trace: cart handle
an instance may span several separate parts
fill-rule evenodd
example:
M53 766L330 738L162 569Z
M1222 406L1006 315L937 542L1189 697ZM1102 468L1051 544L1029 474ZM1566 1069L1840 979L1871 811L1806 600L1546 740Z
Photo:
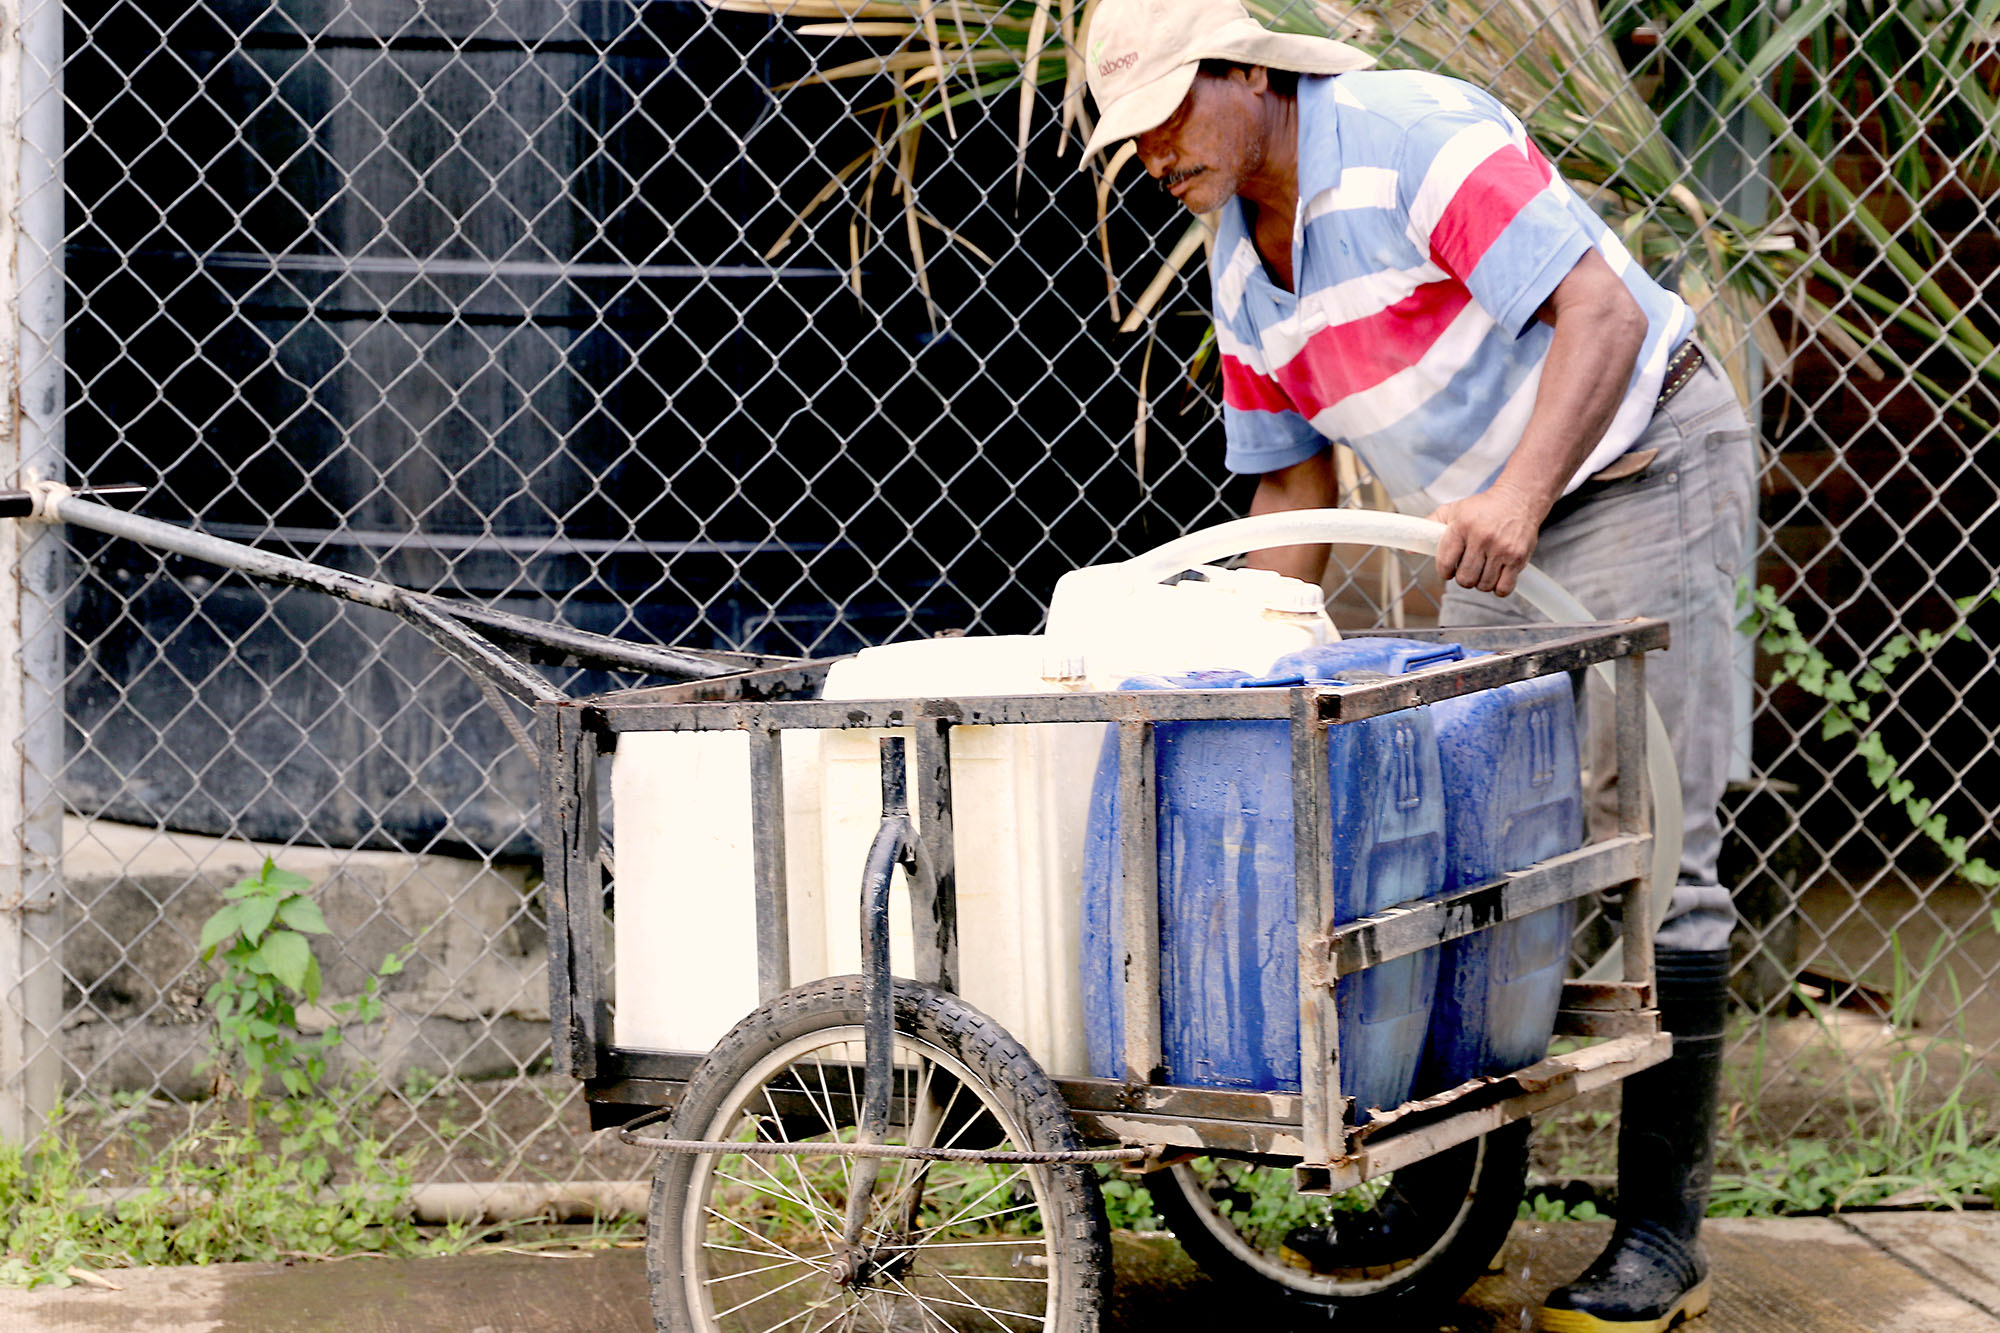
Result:
M1193 567L1267 547L1313 543L1377 546L1434 556L1446 526L1432 520L1382 511L1347 509L1310 509L1267 513L1230 521L1185 535L1123 562L1134 584L1157 582ZM1665 727L1651 698L1647 699L1647 769L1653 800L1652 906L1656 929L1668 909L1678 877L1683 813L1678 775ZM1572 595L1532 564L1522 570L1514 594L1554 622L1587 622L1597 619ZM1618 949L1614 949L1585 973L1586 979L1605 979L1620 974ZM1591 668L1615 690L1612 673L1606 663Z

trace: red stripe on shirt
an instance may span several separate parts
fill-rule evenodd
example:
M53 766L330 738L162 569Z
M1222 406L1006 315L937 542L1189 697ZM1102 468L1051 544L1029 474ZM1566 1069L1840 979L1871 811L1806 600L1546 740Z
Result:
M1554 167L1531 139L1524 146L1524 151L1540 176L1544 188L1553 180L1555 175Z
M1498 149L1471 171L1446 206L1430 234L1431 257L1449 272L1461 277L1471 274L1487 250L1532 198L1547 186L1546 161L1540 169L1513 144Z
M1454 279L1422 285L1394 305L1364 318L1331 326L1312 335L1298 354L1276 370L1275 380L1307 419L1350 395L1372 387L1418 363L1472 299L1465 286Z
M1223 399L1226 405L1237 410L1260 411L1293 411L1293 403L1271 377L1258 372L1239 359L1225 354L1222 358Z

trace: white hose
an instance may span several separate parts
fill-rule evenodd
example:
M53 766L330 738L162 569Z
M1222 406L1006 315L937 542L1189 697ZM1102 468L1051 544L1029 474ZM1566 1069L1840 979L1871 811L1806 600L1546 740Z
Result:
M1191 568L1254 550L1286 545L1328 543L1385 547L1434 556L1445 525L1427 519L1381 511L1340 509L1316 509L1275 512L1227 522L1186 535L1124 562L1135 584L1160 581ZM1652 700L1648 697L1646 761L1653 802L1652 914L1656 930L1667 911L1678 876L1683 812L1677 771L1666 729ZM1531 565L1522 571L1514 594L1556 623L1590 622L1597 618L1551 578ZM1611 979L1622 975L1622 951L1615 947L1583 974L1590 979ZM1601 663L1591 669L1615 690L1612 666Z

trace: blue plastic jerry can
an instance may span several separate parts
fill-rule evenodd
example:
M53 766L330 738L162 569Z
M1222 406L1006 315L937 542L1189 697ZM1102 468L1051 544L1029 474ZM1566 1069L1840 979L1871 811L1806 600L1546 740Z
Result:
M1510 684L1432 704L1444 783L1447 820L1446 892L1457 891L1581 846L1584 822L1574 698L1568 677L1555 674ZM1575 917L1575 903L1566 903L1445 944L1433 1017L1415 1092L1424 1096L1475 1077L1511 1072L1545 1057L1559 1004ZM1446 644L1381 637L1342 640L1339 661L1396 675L1482 654ZM1319 671L1331 663L1318 651L1281 658L1274 671Z
M1163 1064L1169 1083L1294 1092L1300 1088L1298 942L1289 724L1283 721L1160 722L1155 729ZM1442 891L1446 812L1436 740L1429 710L1418 708L1327 730L1336 921L1345 921ZM1357 1118L1408 1100L1427 1031L1439 959L1434 949L1341 980L1338 992L1342 1091L1354 1100ZM1123 1076L1124 965L1116 741L1108 739L1095 775L1085 846L1083 907L1084 1005L1092 1072L1101 1077ZM1237 671L1129 679L1126 689L1226 688L1261 683Z

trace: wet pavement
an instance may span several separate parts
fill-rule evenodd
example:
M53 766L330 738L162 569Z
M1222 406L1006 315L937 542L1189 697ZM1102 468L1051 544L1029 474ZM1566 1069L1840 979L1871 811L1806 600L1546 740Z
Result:
M650 1330L642 1250L627 1248L589 1253L489 1253L428 1260L351 1259L332 1263L253 1264L108 1272L120 1290L0 1291L0 1330L63 1333L236 1333L246 1330L463 1333ZM2000 1216L1992 1213L1866 1213L1830 1218L1712 1221L1706 1232L1715 1268L1715 1306L1687 1333L1956 1333L2000 1329ZM1605 1223L1519 1224L1502 1256L1505 1270L1482 1280L1434 1326L1440 1333L1491 1333L1532 1327L1531 1312L1548 1290L1583 1269L1609 1232ZM1118 1236L1115 1298L1103 1333L1165 1333L1246 1321L1243 1304L1194 1269L1170 1238ZM1405 1320L1395 1333L1423 1333Z

